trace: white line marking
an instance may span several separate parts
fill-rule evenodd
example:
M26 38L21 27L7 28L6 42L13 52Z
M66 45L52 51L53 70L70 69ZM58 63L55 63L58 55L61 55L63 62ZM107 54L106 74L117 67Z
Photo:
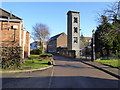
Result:
M54 75L54 65L52 71L51 76L49 82L48 88L50 88L52 81L52 79Z

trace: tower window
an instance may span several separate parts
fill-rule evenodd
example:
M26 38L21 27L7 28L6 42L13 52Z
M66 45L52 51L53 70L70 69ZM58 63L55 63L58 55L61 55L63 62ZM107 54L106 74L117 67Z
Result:
M74 43L78 43L78 38L76 37L74 37Z
M74 27L74 33L78 33L77 27Z
M77 23L77 17L74 17L74 23Z

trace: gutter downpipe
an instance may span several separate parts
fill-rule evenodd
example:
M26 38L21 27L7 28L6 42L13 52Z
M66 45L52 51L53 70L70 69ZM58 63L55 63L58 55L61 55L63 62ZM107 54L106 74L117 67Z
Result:
M24 50L26 39L26 30L24 28L23 31L24 29L23 34L23 59L24 57Z
M20 28L19 39L20 37L19 42L19 46L21 46L21 25L23 24L21 20L20 24Z
M29 44L28 48L29 46L28 54L29 52L28 57L30 57L30 38L31 34L29 32L29 43L28 46Z

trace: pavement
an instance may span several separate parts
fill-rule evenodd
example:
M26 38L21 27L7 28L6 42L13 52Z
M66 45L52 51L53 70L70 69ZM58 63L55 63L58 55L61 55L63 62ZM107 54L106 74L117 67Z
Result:
M2 76L2 87L5 88L113 88L120 88L118 87L119 81L119 79L105 72L94 67L84 63L86 61L82 62L80 61L82 60L73 59L65 57L59 56L54 56L55 61L56 65L55 66L45 70L39 71L30 72L14 73L3 73Z
M115 68L105 65L102 64L98 62L85 61L81 61L86 64L94 67L107 73L119 79L120 79L120 69Z

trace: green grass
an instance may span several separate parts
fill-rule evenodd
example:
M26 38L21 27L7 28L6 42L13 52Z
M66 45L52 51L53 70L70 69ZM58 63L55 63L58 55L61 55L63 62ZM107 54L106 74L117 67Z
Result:
M32 60L25 60L25 64L21 65L24 67L31 67L31 69L36 69L45 67L50 66L46 63L48 63L48 60L42 59L34 59L34 61L33 59L34 63L32 63Z
M30 58L32 59L36 59L40 56L38 55L31 55Z
M102 64L107 65L118 68L120 69L120 61L118 60L97 60L94 62L100 62Z
M23 69L16 69L17 72L19 70L26 70L28 69L24 69L28 67L30 69L37 69L49 66L51 65L48 65L48 61L50 60L40 59L38 59L38 56L40 55L31 55L31 57L30 57L26 59L25 58L25 62L26 63L22 64ZM2 71L15 71L16 70L10 70L6 70L2 69ZM32 58L34 62L33 64L32 62ZM52 59L52 61L53 61L53 60Z

